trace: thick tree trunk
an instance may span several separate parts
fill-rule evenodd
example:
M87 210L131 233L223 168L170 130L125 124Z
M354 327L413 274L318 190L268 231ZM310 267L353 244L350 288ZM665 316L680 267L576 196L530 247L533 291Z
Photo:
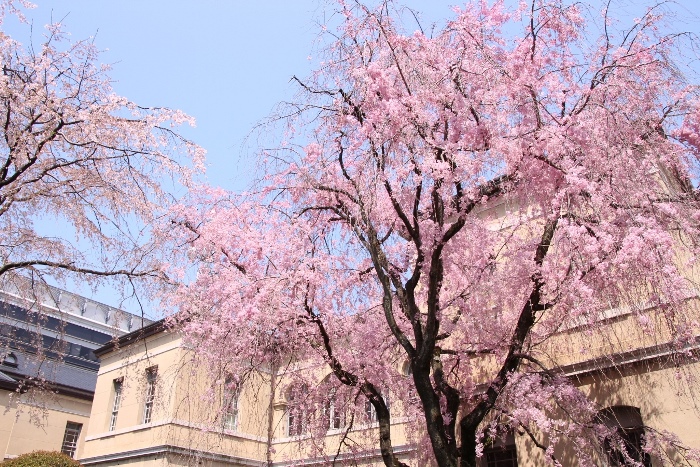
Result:
M421 369L416 368L413 374L415 386L423 407L426 421L426 427L436 461L439 467L457 467L458 463L457 454L453 448L451 449L447 440L443 416L441 412L440 401L432 386L430 381L429 370Z

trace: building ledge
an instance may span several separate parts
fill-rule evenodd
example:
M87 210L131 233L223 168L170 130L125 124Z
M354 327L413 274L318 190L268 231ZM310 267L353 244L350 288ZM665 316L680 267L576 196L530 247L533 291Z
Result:
M160 445L141 449L80 459L81 464L87 466L92 465L96 466L102 464L125 460L133 460L146 457L172 455L195 458L203 460L226 462L235 465L257 467L264 467L268 463L261 461L247 458L201 451L195 451L177 446L169 445Z

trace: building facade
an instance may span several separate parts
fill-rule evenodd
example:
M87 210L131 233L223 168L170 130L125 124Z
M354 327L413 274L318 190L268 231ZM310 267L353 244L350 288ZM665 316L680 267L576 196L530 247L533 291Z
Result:
M383 465L379 450L377 422L372 406L354 400L354 419L350 421L337 395L330 392L324 402L313 400L304 408L305 385L325 385L331 369L323 365L310 365L287 357L286 363L268 368L257 365L245 381L231 381L225 369L212 376L211 367L205 371L178 333L169 329L160 321L125 335L94 351L100 362L91 414L80 459L86 465L105 467L120 465L143 466L206 466ZM553 333L538 347L539 364L569 379L596 408L597 416L579 423L604 426L618 435L616 442L602 435L593 457L600 466L625 465L626 460L645 467L665 465L694 465L681 446L700 450L700 407L696 382L700 376L700 336L685 340L681 349L671 340L662 310L633 295L625 297L636 303L612 303L596 320L595 332L573 321ZM527 431L515 430L483 443L482 467L545 466L545 452ZM390 408L392 445L399 458L410 465L424 466L414 426L409 422L406 408L388 387L382 393ZM561 435L550 454L565 466L578 466L576 441ZM495 219L493 229L509 229L512 209L499 199L478 215ZM673 432L678 438L664 449L660 458L643 451L645 437ZM473 361L473 374L493 374L494 361L487 356ZM691 316L700 316L697 295L686 298ZM396 368L407 377L410 365L397 359ZM294 388L295 375L304 374L303 382Z
M308 414L289 404L293 397L303 397L303 392L289 392L290 378L296 372L307 372L321 385L330 376L328 367L304 367L302 362L255 372L242 385L230 380L223 370L216 382L192 360L194 355L177 332L169 331L163 321L152 322L52 287L33 288L31 294L9 284L0 291L0 327L3 359L0 369L0 441L5 459L38 449L59 450L81 460L84 465L181 466L198 465L217 466L368 465L383 465L377 445L376 419L368 405L364 418L348 428L349 423L335 398L317 411L325 420L324 432L311 437L305 420ZM610 310L594 351L583 356L579 350L587 336L576 329L564 330L558 338L567 341L571 352L559 352L549 364L560 368L600 410L599 421L617 429L640 465L684 465L683 451L667 452L667 459L657 459L638 449L648 431L676 433L680 444L700 449L700 415L695 392L685 375L698 375L700 338L688 342L682 358L667 345L635 332L634 315L622 307ZM484 447L483 467L543 466L543 454L524 433L512 433ZM392 400L390 389L385 399L391 402L393 447L404 462L422 466L417 446L413 445L400 402ZM619 450L602 440L599 465L618 465L621 461ZM576 453L560 442L554 455L564 465L577 465ZM358 449L339 448L341 436L350 438Z
M182 338L159 322L129 334L95 351L101 362L90 419L80 460L85 465L106 467L119 465L142 466L205 466L383 465L377 445L377 432L369 406L366 418L347 431L347 422L332 402L316 412L326 419L325 433L309 436L310 427L305 426L304 414L289 407L290 399L304 393L290 393L284 380L290 378L290 372L303 371L315 374L320 385L328 375L330 369L289 365L275 371L259 372L235 390L223 373L218 381L203 381L208 377L192 360L192 350L183 345ZM700 414L693 388L678 373L696 374L700 368L697 358L700 339L688 344L685 360L679 363L666 345L640 341L638 337L621 331L632 327L626 320L636 319L622 309L610 315L609 331L619 334L626 351L613 351L601 339L599 355L581 360L575 353L559 355L560 368L600 409L598 421L618 430L630 454L644 466L684 465L683 451L667 452L665 459L655 458L641 450L643 436L651 431L677 433L679 444L700 449ZM515 432L485 447L481 462L484 467L540 466L546 463L542 452L524 432ZM402 460L411 465L422 465L417 447L412 445L400 404L391 402L393 447ZM622 465L623 456L617 448L601 440L600 465ZM577 466L576 452L564 442L557 444L554 455L564 466ZM582 334L575 329L561 334L575 349ZM341 436L350 436L361 449L338 448Z
M86 466L147 465L267 466L326 465L335 458L337 463L346 460L360 461L364 465L381 465L379 449L370 449L352 453L337 452L338 440L345 432L344 422L330 405L326 409L328 424L323 443L327 448L324 456L307 443L311 439L304 418L309 415L289 408L289 399L294 396L287 391L290 372L302 371L318 374L319 383L328 376L328 369L290 364L281 369L258 371L250 375L242 385L234 385L223 372L217 381L206 381L210 376L193 362L193 355L177 332L170 332L162 321L126 335L95 351L101 362L85 445L79 460ZM398 419L393 431L397 437L396 450L408 461L416 450L407 444L402 422ZM357 423L352 435L372 444L376 429L368 412L369 423Z

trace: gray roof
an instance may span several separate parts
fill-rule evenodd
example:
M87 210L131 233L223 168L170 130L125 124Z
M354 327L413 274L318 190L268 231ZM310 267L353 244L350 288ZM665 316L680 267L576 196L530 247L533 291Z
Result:
M16 383L15 382L17 381L13 378L12 378L1 371L0 372L0 382Z
M76 366L65 362L53 360L47 358L41 359L36 355L18 351L13 351L17 358L17 368L12 368L4 365L0 365L0 373L7 377L23 377L31 379L39 379L44 381L73 389L94 393L96 383L97 375L96 371Z

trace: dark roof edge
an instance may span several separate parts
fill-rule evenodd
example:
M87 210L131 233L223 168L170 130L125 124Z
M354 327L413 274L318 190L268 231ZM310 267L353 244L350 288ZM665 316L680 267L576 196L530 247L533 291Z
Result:
M144 327L131 332L111 341L99 348L92 351L97 357L101 357L111 352L129 345L166 330L167 326L164 319L162 319Z
M94 398L94 391L86 390L48 381L46 388L49 389L57 394L71 397L91 402ZM33 385L31 381L24 378L17 378L14 382L0 381L0 388L12 392L17 392L24 393Z

